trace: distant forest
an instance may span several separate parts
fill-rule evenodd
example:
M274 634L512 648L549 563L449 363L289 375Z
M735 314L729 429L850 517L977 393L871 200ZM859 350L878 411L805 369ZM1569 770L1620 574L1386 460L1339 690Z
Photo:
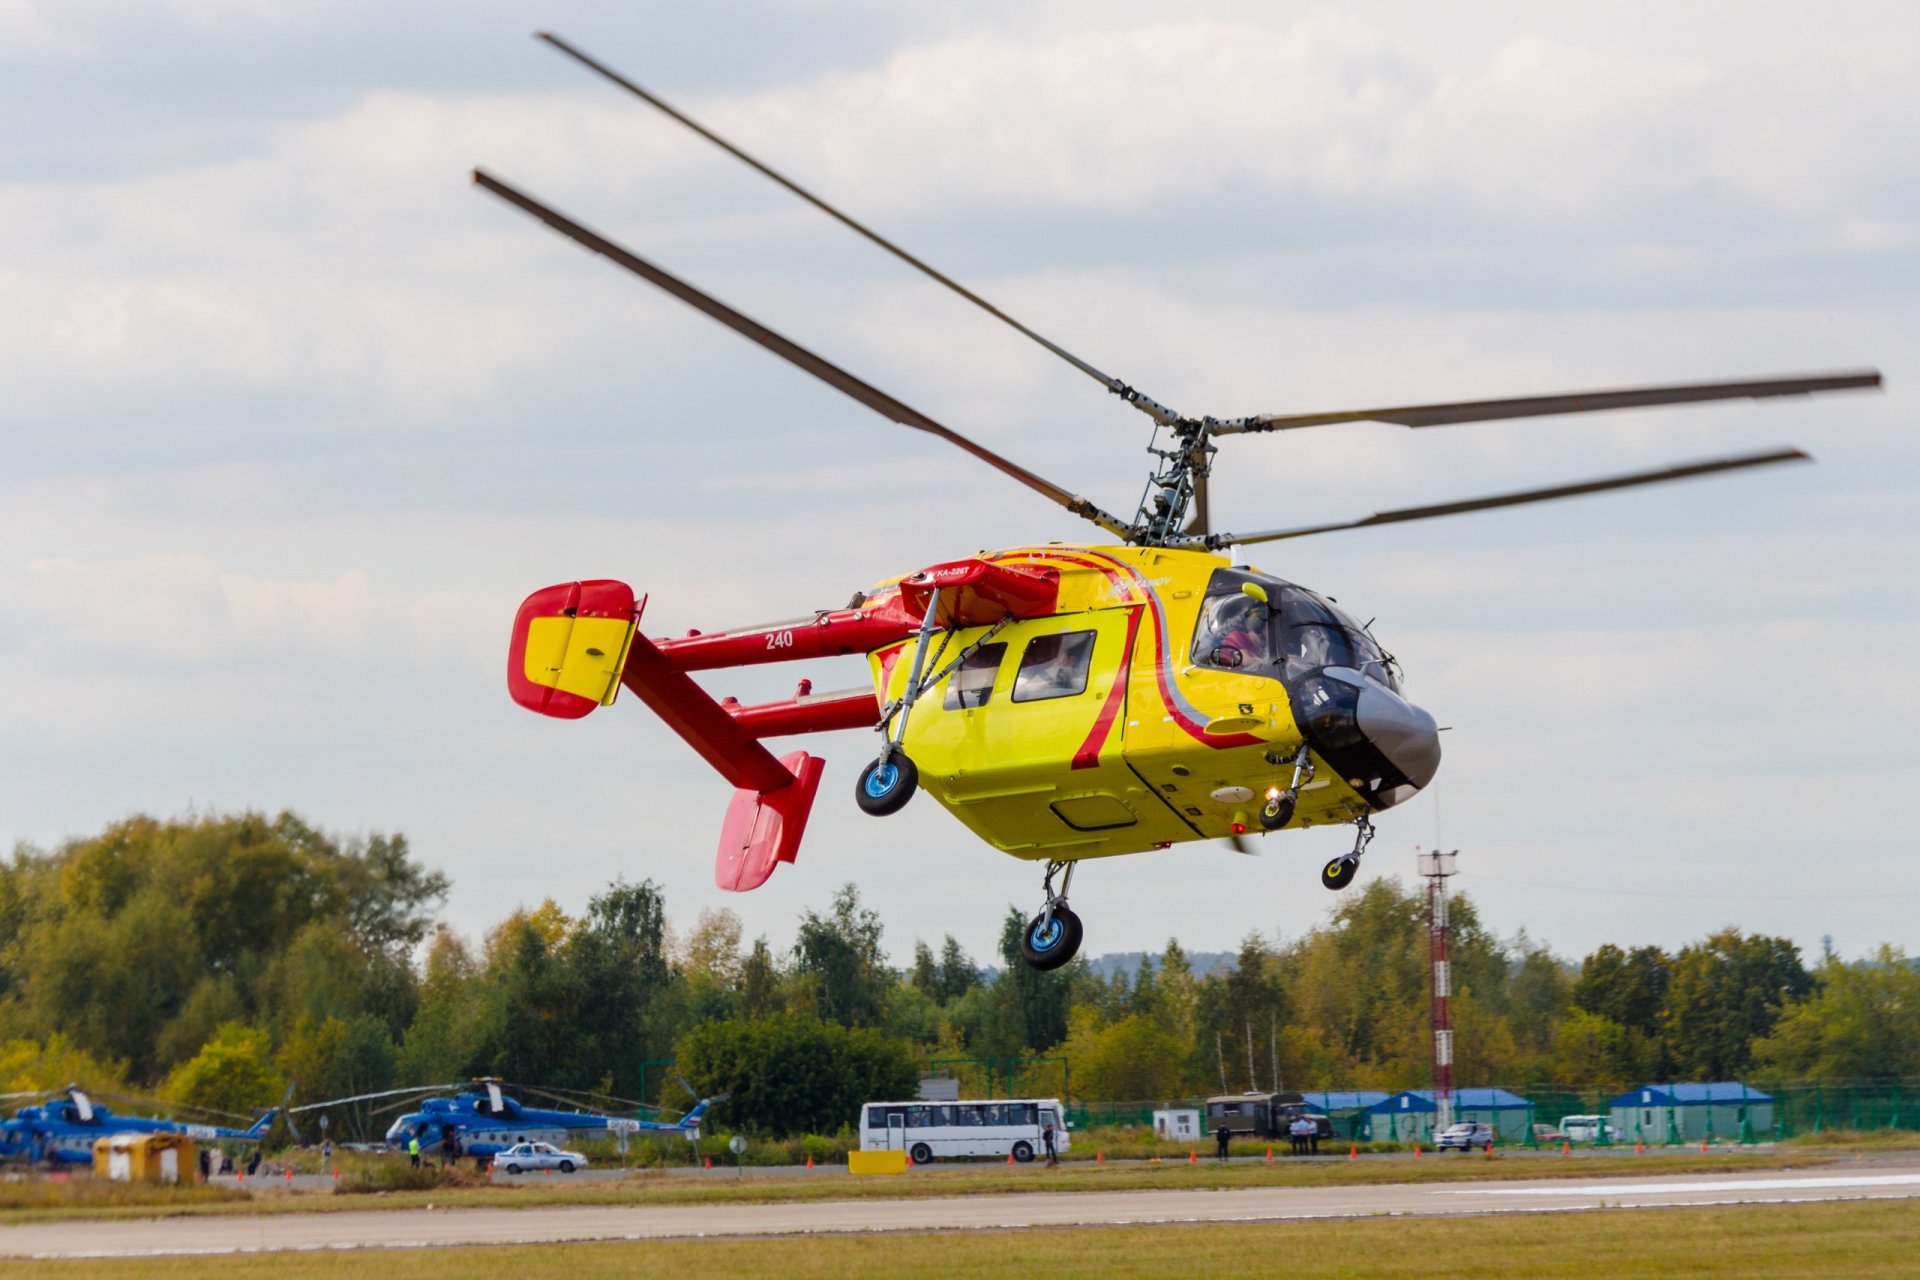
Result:
M1393 1089L1426 1085L1430 1046L1425 895L1388 878L1372 878L1338 898L1329 922L1288 941L1251 934L1233 955L1190 956L1179 946L1034 973L1016 958L1022 911L1009 907L997 955L971 956L952 938L916 941L904 971L887 963L881 920L850 884L799 919L792 939L745 938L736 915L710 906L674 918L655 884L614 882L574 916L550 901L515 912L475 939L435 922L449 880L418 862L399 833L338 840L293 814L246 814L163 821L139 816L49 851L21 846L0 869L0 1093L79 1083L241 1114L277 1101L290 1080L300 1103L478 1075L684 1107L678 1074L702 1092L732 1091L723 1121L770 1134L836 1131L867 1097L908 1094L930 1068L961 1076L967 1087L1129 1102L1259 1087ZM1465 895L1451 899L1456 1081L1462 1084L1620 1086L1654 1080L1920 1077L1920 970L1892 947L1851 963L1828 955L1810 965L1790 941L1727 928L1674 951L1606 945L1573 962L1520 933L1500 938Z

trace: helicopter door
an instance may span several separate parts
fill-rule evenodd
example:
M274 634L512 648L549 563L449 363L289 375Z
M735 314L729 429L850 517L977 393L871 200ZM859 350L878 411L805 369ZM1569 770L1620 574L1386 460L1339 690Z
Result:
M956 668L939 692L916 706L905 744L926 786L937 788L958 817L998 848L1028 856L1083 856L1134 851L1190 835L1174 814L1147 790L1122 759L1128 674L1142 621L1139 608L1118 608L1023 620L1004 627ZM960 636L964 644L984 633Z

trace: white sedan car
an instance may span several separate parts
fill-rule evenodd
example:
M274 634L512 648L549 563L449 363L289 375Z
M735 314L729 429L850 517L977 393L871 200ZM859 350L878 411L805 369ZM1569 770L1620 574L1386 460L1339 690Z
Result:
M585 1156L576 1152L563 1151L545 1142L529 1142L518 1144L496 1154L492 1162L494 1171L515 1174L530 1171L556 1169L563 1174L587 1167L588 1162Z

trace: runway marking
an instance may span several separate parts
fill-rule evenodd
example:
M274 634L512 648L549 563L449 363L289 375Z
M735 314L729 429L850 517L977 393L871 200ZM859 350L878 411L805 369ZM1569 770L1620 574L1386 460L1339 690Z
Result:
M1865 1176L1861 1175L1793 1178L1761 1178L1731 1182L1725 1180L1657 1183L1591 1183L1572 1186L1535 1184L1530 1186L1505 1188L1436 1189L1431 1194L1439 1195L1546 1196L1584 1196L1609 1192L1635 1194L1699 1193L1716 1190L1765 1188L1784 1189L1815 1189L1920 1185L1920 1174Z

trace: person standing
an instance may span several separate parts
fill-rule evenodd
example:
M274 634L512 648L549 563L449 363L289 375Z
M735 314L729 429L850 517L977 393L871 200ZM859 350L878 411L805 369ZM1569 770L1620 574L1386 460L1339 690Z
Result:
M1217 1159L1222 1162L1227 1162L1229 1158L1229 1151L1230 1135L1228 1127L1223 1121L1215 1130L1217 1153Z
M421 1149L418 1134L416 1133L409 1138L408 1150L412 1167L417 1169L420 1165L420 1153Z
M1058 1163L1056 1148L1056 1136L1053 1123L1050 1118L1043 1126L1042 1137L1047 1167L1056 1167Z

